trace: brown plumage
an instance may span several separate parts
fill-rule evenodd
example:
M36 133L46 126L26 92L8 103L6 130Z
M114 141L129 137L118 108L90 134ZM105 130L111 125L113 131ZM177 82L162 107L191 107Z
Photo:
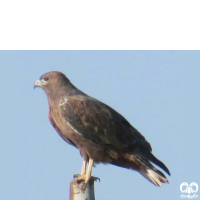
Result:
M77 179L78 180L84 180L88 182L90 178L93 164L98 163L108 163L125 168L136 170L151 182L157 186L161 186L161 183L166 183L168 181L164 174L153 166L151 163L155 164L161 168L170 175L170 173L166 166L151 153L152 150L150 145L140 133L140 132L133 127L126 119L109 106L91 97L79 90L67 79L65 75L60 72L52 71L54 72L49 72L41 76L34 86L43 88L48 97L49 109L49 120L61 137L68 143L79 149L83 159L83 163L81 172ZM86 170L86 166L89 161L87 173Z

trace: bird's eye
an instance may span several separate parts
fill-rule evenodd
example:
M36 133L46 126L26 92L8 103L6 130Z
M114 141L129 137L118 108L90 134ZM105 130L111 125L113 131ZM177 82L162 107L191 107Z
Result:
M42 78L46 81L48 81L50 79L47 77Z

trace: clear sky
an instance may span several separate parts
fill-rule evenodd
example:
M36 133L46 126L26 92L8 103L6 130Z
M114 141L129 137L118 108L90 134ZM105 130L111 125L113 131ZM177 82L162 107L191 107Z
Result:
M0 170L0 199L7 200L64 200L69 199L69 184L73 174L80 173L82 160L78 150L64 142L52 127L48 120L48 105L46 95L42 89L33 89L34 82L44 73L54 70L63 72L71 81L77 87L89 95L98 99L111 106L119 112L136 128L141 132L152 145L154 155L166 164L171 173L171 177L167 176L170 182L160 188L156 187L136 172L109 165L100 164L93 168L93 175L100 178L101 182L95 183L96 200L111 200L134 199L140 200L151 199L181 199L180 184L184 182L195 182L200 184L200 163L199 158L200 146L199 142L200 96L200 51L0 51L1 79L1 129L0 152L1 161Z

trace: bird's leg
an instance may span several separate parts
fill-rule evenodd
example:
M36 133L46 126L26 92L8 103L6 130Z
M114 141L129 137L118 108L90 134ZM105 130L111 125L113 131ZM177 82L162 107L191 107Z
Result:
M76 174L75 173L74 178L77 178L85 175L86 174L86 170L87 160L85 159L83 159L82 167L81 172L80 174Z
M84 158L81 171L80 175L85 175L86 173L86 168L87 162Z
M86 175L85 182L86 183L90 180L92 171L93 163L94 163L93 159L89 159L89 162L87 171Z
M93 164L94 163L93 159L89 159L89 162L87 171L85 174L85 170L87 162L88 161L83 161L82 170L81 169L81 174L74 175L74 177L77 179L74 179L78 182L81 181L85 181L83 182L88 183L90 179L97 180L101 181L100 180L100 179L96 177L91 177L91 175Z
M93 159L89 159L88 169L86 175L85 183L90 182L88 181L92 179L94 181L99 180L99 181L101 180L97 177L91 176L93 164L94 164L94 160Z
M91 173L93 165L93 159L89 159L89 161L87 173L86 172L86 167L87 161L85 160L83 161L81 173L79 174L75 174L74 176L78 182L81 181L85 181L85 183L88 183L90 179L91 175Z

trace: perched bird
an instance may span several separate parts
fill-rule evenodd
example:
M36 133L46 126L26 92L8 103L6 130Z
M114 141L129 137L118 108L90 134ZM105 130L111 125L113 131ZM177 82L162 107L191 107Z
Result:
M153 166L152 163L157 165L170 175L170 173L167 167L151 153L152 149L151 146L141 134L138 130L133 127L125 118L112 108L96 99L89 96L76 88L64 74L56 71L52 71L44 74L35 83L34 87L41 87L45 92L48 98L49 108L49 120L61 137L68 143L78 148L83 158L83 161L81 173L77 177L77 181L85 181L86 184L90 179L93 165L99 163L109 163L121 167L138 171L142 175L155 185L160 186L168 181L164 174ZM88 164L88 168L86 173L87 162Z

